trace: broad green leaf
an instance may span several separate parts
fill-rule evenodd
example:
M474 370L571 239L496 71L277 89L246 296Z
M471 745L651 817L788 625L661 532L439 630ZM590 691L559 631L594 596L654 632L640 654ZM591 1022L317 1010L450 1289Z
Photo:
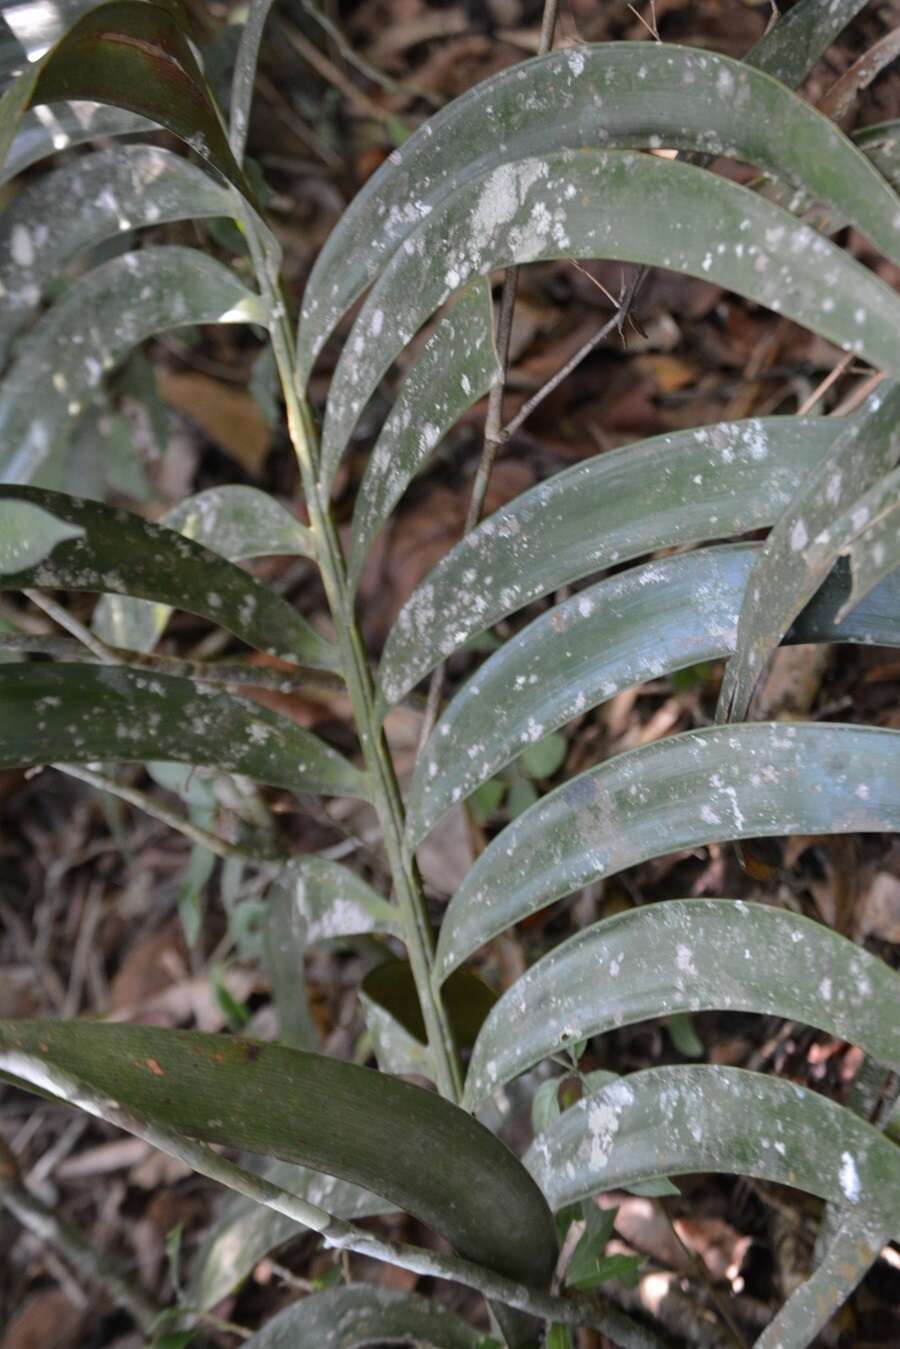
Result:
M900 455L900 385L894 384L875 391L862 414L835 442L830 452L803 484L769 534L750 577L739 618L735 653L728 665L720 690L717 719L739 721L747 716L754 690L767 662L790 623L819 588L839 555L868 520L867 507L858 505L858 499L894 467Z
M626 688L699 663L734 653L737 617L760 545L748 544L698 550L628 569L549 609L502 646L461 688L443 713L417 761L408 794L407 835L416 844L452 805L486 782L537 736L542 737L524 751L523 760L548 744L548 733ZM837 621L847 601L846 568L830 575L811 611L802 613L788 636L789 642L842 641L900 645L900 574L841 622ZM557 769L560 758L543 761L544 777Z
M752 1012L797 1020L860 1046L886 1066L900 1070L900 976L884 962L820 924L778 908L739 900L668 900L615 915L579 932L543 957L512 985L489 1014L475 1045L467 1078L465 1103L472 1108L506 1082L571 1042L665 1014L712 1010Z
M401 1076L418 1075L434 1081L436 1074L433 1058L428 1046L415 1036L384 1006L375 998L366 993L365 980L358 993L367 1031L370 1037L373 1052L380 1071Z
M882 1248L890 1242L896 1228L896 1222L880 1223L866 1210L846 1209L823 1260L809 1278L797 1288L756 1341L753 1349L803 1349L815 1341L832 1316L849 1297L876 1261Z
M322 436L322 482L328 486L358 417L391 363L433 311L470 278L513 265L562 257L597 257L661 266L721 285L790 318L892 374L899 374L900 298L880 279L807 225L749 189L686 163L619 151L587 148L513 160L472 178L427 215L388 262L359 312L333 376ZM861 154L858 159L890 200L890 221L897 217L900 201ZM370 337L377 313L383 315L377 343ZM717 242L710 238L709 221L716 221Z
M314 547L310 531L264 491L241 485L225 485L198 493L175 506L163 518L160 523L233 562L249 558L276 555L313 556ZM131 596L106 594L99 602L93 617L93 628L111 644L131 650L150 652L162 634L172 609L164 604L151 604Z
M112 0L83 15L47 53L6 92L7 108L23 111L36 105L88 99L146 117L170 130L237 187L252 204L254 197L230 150L223 125L191 45L170 8L140 0Z
M194 1258L190 1283L185 1300L188 1305L201 1312L210 1310L236 1289L264 1257L307 1230L296 1222L240 1195L231 1199ZM276 1162L264 1167L263 1174L268 1180L336 1216L351 1220L391 1212L393 1205L350 1183L290 1163Z
M435 447L465 411L486 394L500 372L494 345L490 286L480 278L464 291L430 338L404 381L370 456L357 493L353 519L349 573L352 586L357 584L370 546L411 481Z
M5 578L11 573L19 573L25 568L33 568L46 561L57 545L65 541L80 538L85 533L83 528L30 501L7 499L0 496L0 588L5 588Z
M826 723L753 723L684 732L618 755L561 785L501 832L480 856L451 901L444 918L436 956L435 977L441 980L488 939L558 898L650 858L723 841L772 835L893 831L900 829L900 731Z
M834 124L762 71L707 51L641 42L591 45L554 52L504 70L458 98L409 137L360 191L321 252L307 286L299 332L300 374L305 381L318 352L343 313L406 241L419 235L419 223L430 214L446 219L445 203L479 175L492 186L494 222L505 213L513 184L508 172L490 173L523 158L600 145L605 149L665 146L711 154L727 154L755 165L845 212L890 255L897 253L896 202L889 188ZM708 215L728 249L762 240L761 218L740 233L740 217L731 224L711 202ZM572 233L572 224L554 213L568 184L561 184L558 202L550 192L544 202L552 217L542 232ZM601 233L582 248L583 255L608 256L609 239ZM701 273L710 235L706 226L697 232ZM441 276L453 263L436 264L442 253L429 241L435 273ZM676 222L687 206L672 200L665 208ZM477 249L479 225L489 224L488 213L473 222ZM713 243L708 275L712 280L717 246ZM670 251L676 257L680 243L675 229ZM666 234L664 221L658 220L656 233ZM540 212L529 231L540 229ZM575 196L584 188L574 177ZM740 291L736 281L722 282Z
M850 509L849 518L834 523L833 534L847 538L843 551L849 556L852 581L851 593L845 606L845 612L856 613L855 606L871 594L874 588L891 576L900 577L900 469L896 469L859 499Z
M360 1284L331 1289L305 1298L282 1311L245 1342L247 1349L355 1349L359 1346L403 1343L431 1346L435 1349L477 1349L482 1337L464 1321L423 1297Z
M105 373L114 368L135 345L160 331L200 323L242 322L265 324L268 318L261 298L249 292L232 272L197 250L165 245L119 256L74 281L19 346L18 354L0 388L1 480L26 481L69 437L78 416L93 397Z
M397 909L348 868L334 861L310 855L284 866L268 892L265 925L265 952L280 1024L281 1042L304 1050L318 1047L318 1038L307 1001L304 965L305 950L312 942L360 934L385 933L399 935L402 927Z
M160 525L152 524L129 512L91 501L29 487L0 485L0 505L37 507L67 523L73 536L54 549L52 555L35 564L0 575L0 589L36 588L133 594L196 614L222 627L257 649L299 663L322 668L334 668L334 648L307 623L286 600L226 559Z
M386 1075L314 1054L233 1037L135 1026L41 1021L0 1021L0 1069L19 1080L77 1105L84 1088L89 1108L119 1120L122 1112L195 1138L310 1166L379 1194L444 1235L464 1256L537 1288L548 1286L557 1255L553 1219L537 1187L511 1152L483 1126L443 1098Z
M159 130L155 123L137 115L90 101L75 101L37 106L22 118L5 161L0 166L0 183L4 183L49 155L97 138L138 133L150 134Z
M242 162L246 144L260 46L266 21L272 4L272 0L249 0L246 19L241 36L236 58L231 90L229 136L231 150L238 165Z
M0 666L0 768L67 762L166 760L220 768L298 792L367 797L365 775L312 734L259 705L173 676L143 674L129 669L91 665L32 663Z
M40 177L22 189L0 217L0 282L5 300L0 315L0 362L4 364L12 339L37 310L46 288L74 258L120 232L173 220L234 215L234 193L215 182L206 172L168 150L142 145L127 145L96 151Z
M384 646L380 677L383 700L395 704L447 656L506 615L572 581L659 549L744 532L772 524L851 420L779 417L708 426L641 441L576 465L531 488L470 532L429 574L402 608ZM475 591L472 577L482 578Z
M793 87L798 86L839 34L865 6L867 0L818 0L799 0L789 12L781 15L745 58L748 64L764 70L778 80Z
M866 1211L874 1223L883 1223L896 1237L900 1231L900 1150L873 1127L825 1097L786 1080L734 1068L684 1065L640 1071L582 1099L537 1138L524 1159L554 1211L598 1193L621 1188L658 1174L662 1165L669 1174L712 1172L750 1176L790 1186Z

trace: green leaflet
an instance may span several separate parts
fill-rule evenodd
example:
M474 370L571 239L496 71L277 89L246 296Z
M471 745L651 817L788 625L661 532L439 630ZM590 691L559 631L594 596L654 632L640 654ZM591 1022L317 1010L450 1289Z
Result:
M411 965L407 960L388 960L372 969L364 978L360 988L360 998L381 1070L393 1073L420 1073L436 1081L432 1056L427 1044L427 1033ZM462 969L454 972L448 979L442 992L442 998L456 1043L460 1050L471 1049L486 1018L497 999L496 994L474 970Z
M61 762L132 761L165 760L220 768L298 792L367 797L366 777L360 771L315 736L257 704L171 676L147 675L124 668L69 664L23 663L0 666L0 768Z
M713 425L634 443L566 469L517 497L465 537L433 569L402 608L384 646L380 674L382 700L390 705L400 700L441 660L504 616L574 580L661 548L728 536L772 524L849 421L779 417ZM482 579L474 595L469 573Z
M356 587L370 546L421 465L463 413L487 392L500 372L494 345L490 285L479 278L463 291L458 300L429 339L420 356L404 380L373 449L357 493L352 526L352 542L348 569L352 586ZM423 409L427 409L428 420L423 422Z
M91 7L92 0L54 0L54 3L36 4L24 0L24 3L4 3L2 7L2 29L0 33L0 86L5 86L15 73L29 62L38 59L45 49L54 43L73 22Z
M173 132L228 180L253 204L253 194L230 150L224 130L202 72L176 16L178 6L131 0L112 0L85 13L45 55L9 88L0 107L0 161L4 158L17 123L27 108L64 101L88 99L146 117Z
M374 933L401 934L402 926L397 909L348 868L321 857L305 856L283 867L268 893L265 926L266 960L273 986L273 996L279 1016L281 1042L298 1048L311 1049L318 1047L318 1039L307 1002L304 967L305 949L313 942L347 936Z
M628 687L733 652L739 611L760 545L747 544L699 550L628 569L551 608L502 645L455 694L417 759L407 801L407 837L416 845L443 814L531 745L537 728L543 736ZM815 608L801 614L788 637L789 642L842 641L900 645L900 573L863 607L852 610L842 623L835 621L844 608L848 590L846 567L831 574L819 593Z
M844 551L849 558L853 586L843 612L855 613L857 607L884 578L900 574L900 469L895 469L854 504L849 513L850 518L834 523L834 535L846 537Z
M897 1237L900 1227L900 1150L874 1128L831 1100L783 1079L732 1068L694 1065L651 1069L633 1074L579 1101L536 1139L525 1160L555 1211L598 1192L622 1188L660 1174L674 1175L708 1171L753 1176L798 1188L844 1205L863 1206L874 1223L883 1223Z
M57 151L78 145L95 138L139 133L152 134L160 129L149 119L88 100L37 106L22 117L5 161L0 166L0 183L7 182L25 169Z
M120 145L78 158L24 186L0 217L0 282L5 300L0 315L0 364L5 363L12 339L38 308L45 289L75 257L123 231L168 221L235 214L235 199L231 190L217 184L207 173L171 151L144 145Z
M308 283L298 337L301 379L306 380L318 352L343 313L431 212L446 216L445 204L476 177L528 156L553 156L557 150L598 146L613 149L662 145L709 154L730 153L845 211L891 255L897 248L896 228L891 224L898 206L887 186L831 122L768 75L729 58L696 49L643 43L595 44L554 52L500 72L454 101L409 137L357 196L321 251ZM711 205L711 216L729 247L761 237L753 226L746 237ZM584 248L584 255L608 256L608 239L600 251ZM667 208L676 218L685 206L672 202ZM705 227L697 238L709 238Z
M736 651L727 668L720 692L717 713L718 720L739 721L747 716L755 686L766 663L793 619L819 587L838 556L868 519L867 508L858 506L858 499L895 465L900 454L900 385L893 384L875 391L862 413L835 442L829 454L802 485L786 511L778 519L767 538L751 575L738 623Z
M244 156L260 46L266 21L272 4L272 0L250 0L236 58L230 100L229 144L236 161L240 165Z
M18 354L0 388L0 429L3 447L0 480L25 481L67 440L78 416L93 397L103 377L138 343L160 331L198 323L247 322L266 324L267 318L262 300L247 290L233 273L206 255L180 246L151 247L113 259L74 281L19 346Z
M810 1277L796 1289L773 1320L764 1330L755 1343L754 1349L803 1349L814 1342L832 1316L850 1296L875 1262L882 1248L891 1241L897 1222L886 1223L870 1216L866 1208L861 1212L857 1209L845 1209L823 1259Z
M429 315L469 278L510 265L562 257L598 257L661 266L707 279L781 313L891 373L900 373L897 340L900 329L900 300L886 284L808 226L750 190L685 163L618 151L582 149L511 161L469 180L421 222L389 261L359 312L333 376L322 436L322 483L328 486L357 419L390 364ZM866 165L893 201L894 215L899 205L882 178ZM717 221L717 243L709 239L709 220Z
M98 593L109 592L136 595L201 616L222 627L253 647L296 663L329 669L335 668L335 649L283 598L226 559L164 527L147 522L132 513L96 502L28 487L0 486L0 504L38 507L68 523L72 536L35 565L0 574L0 589L60 589Z
M82 528L31 502L4 499L0 495L0 587L4 586L5 577L11 572L18 573L25 567L33 568L44 561L62 541L76 539L85 533Z
M799 1020L862 1047L883 1065L900 1069L900 976L885 963L823 925L774 907L724 899L668 900L619 914L588 927L546 954L511 986L489 1014L475 1045L467 1079L465 1103L470 1110L513 1077L572 1043L626 1024L678 1012L708 1010L746 1011Z
M532 1286L548 1286L558 1249L554 1225L545 1201L520 1162L492 1134L463 1111L438 1096L388 1076L317 1055L233 1037L134 1026L40 1021L0 1021L0 1069L17 1079L75 1104L83 1103L103 1116L105 1103L117 1120L121 1111L199 1139L310 1166L379 1194L444 1235L464 1256Z
M822 723L752 723L709 728L679 734L622 754L575 777L546 796L505 828L482 853L451 901L445 915L435 961L435 978L442 980L484 942L531 913L585 885L653 857L714 842L771 835L891 831L900 829L900 731Z
M200 1311L209 1311L237 1288L263 1258L306 1230L295 1221L243 1196L234 1196L225 1207L220 1218L203 1242L193 1261L190 1284L186 1293L186 1304ZM291 1163L274 1162L262 1169L267 1180L338 1217L351 1220L394 1211L391 1204L350 1183Z
M819 0L801 0L786 14L782 14L746 57L747 63L765 70L775 78L793 87L798 86L838 35L865 6L866 0L830 0L826 6Z
M283 1310L245 1343L248 1349L355 1349L359 1346L388 1343L412 1343L431 1346L435 1349L477 1349L484 1337L459 1318L422 1297L360 1284L330 1289L307 1298Z
M249 558L276 555L313 555L311 532L265 492L244 485L226 485L200 492L179 503L162 518L161 525L233 562ZM110 644L131 650L147 652L152 650L164 630L171 612L169 606L132 597L140 592L133 588L128 595L105 594L96 606L92 622L95 631ZM333 665L330 645L317 636L318 645L326 652L329 666ZM298 620L308 630L308 626L292 608L289 629L296 629Z

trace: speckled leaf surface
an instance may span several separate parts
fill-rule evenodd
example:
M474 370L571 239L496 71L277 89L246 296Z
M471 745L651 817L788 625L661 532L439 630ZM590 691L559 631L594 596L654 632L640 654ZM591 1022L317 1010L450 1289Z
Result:
M745 1011L798 1020L863 1048L885 1066L900 1070L900 976L884 962L821 924L774 907L725 899L668 900L612 916L578 933L541 958L501 997L481 1029L467 1075L465 1104L472 1109L497 1088L546 1057L591 1036L667 1013L710 1010Z
M81 527L57 516L40 504L25 500L4 499L0 494L0 587L3 587L3 578L11 573L20 573L24 567L33 568L44 562L61 542L77 538L85 532Z
M434 1349L477 1349L484 1337L458 1317L420 1296L360 1284L330 1289L306 1298L282 1311L246 1342L247 1349L356 1349L360 1346L403 1343L430 1346Z
M229 484L197 493L172 508L160 521L163 526L233 562L256 557L290 555L313 556L313 546L310 531L267 493L249 486ZM133 598L138 592L133 590L127 595L104 594L94 611L92 626L104 640L115 646L138 651L151 651L164 630L171 613L169 606ZM327 665L334 664L329 645L324 643L324 658ZM291 608L290 628L296 631L299 615ZM322 650L324 640L317 637L317 644Z
M440 980L491 937L556 899L650 858L715 842L773 835L894 831L900 829L900 731L826 723L752 723L687 732L623 753L575 777L546 796L505 828L480 855L446 910L436 956L435 973Z
M781 417L719 424L671 434L632 444L564 470L524 493L492 515L454 547L428 575L401 610L385 644L379 675L383 699L390 704L400 700L441 660L506 615L574 580L661 548L723 537L772 524L848 423L840 420Z
M417 760L407 799L407 835L416 845L454 803L465 798L540 736L544 736L626 688L701 662L728 656L734 652L738 615L759 546L751 544L706 549L655 561L608 578L549 609L501 646L454 695ZM791 642L838 641L900 645L900 575L883 585L883 592L838 622L848 594L845 567L828 579L813 610L802 613L786 638Z
M415 474L461 415L486 394L500 372L494 345L491 295L488 283L480 278L465 289L447 316L443 318L404 380L368 460L357 494L353 517L349 575L354 588L358 582L368 550Z
M0 666L0 768L27 766L57 762L134 761L164 760L220 768L297 792L366 797L366 779L360 771L315 736L258 704L193 684L190 680L155 674L151 676L128 669L93 665L26 663Z
M827 1098L786 1080L733 1068L693 1065L657 1068L635 1073L578 1102L537 1138L524 1160L555 1210L599 1192L618 1189L655 1176L713 1172L751 1176L791 1186L843 1204L865 1205L870 1217L900 1234L900 1149L863 1120Z
M750 577L739 620L735 655L730 660L720 689L717 719L739 721L747 716L756 684L767 662L791 622L822 583L839 555L870 518L869 508L858 500L896 465L900 452L900 384L887 384L873 393L862 413L835 442L829 454L808 477L769 534Z
M553 1220L541 1193L522 1165L503 1144L465 1112L434 1094L383 1074L318 1055L234 1037L134 1026L42 1021L4 1021L0 1023L0 1070L78 1105L80 1083L89 1088L91 1105L103 1116L102 1100L143 1120L157 1122L195 1138L310 1166L377 1193L443 1234L466 1257L535 1287L548 1286L558 1247Z
M429 315L469 278L513 265L564 257L595 257L660 266L706 279L777 311L892 374L899 373L900 299L887 284L806 224L748 189L683 162L619 151L584 148L510 161L471 179L427 215L388 262L359 312L334 373L322 434L322 480L329 483L357 419L389 366ZM894 197L879 175L867 164L867 171Z
M245 1197L239 1195L228 1202L220 1218L201 1245L193 1261L186 1302L201 1311L208 1311L237 1289L263 1258L307 1230L293 1220ZM348 1182L290 1163L276 1162L266 1166L262 1172L267 1180L337 1217L352 1220L393 1211L392 1204Z
M8 181L26 168L59 151L99 138L137 133L154 133L160 128L151 120L123 110L84 100L37 106L22 117L6 158L0 169L0 183Z
M835 522L833 529L835 535L844 535L848 540L843 549L849 559L852 578L852 588L845 607L850 614L857 612L855 608L871 594L874 587L881 585L885 578L900 579L900 469L895 469L854 504L849 513L849 519Z
M799 84L839 34L865 6L868 0L800 0L789 12L781 15L745 58L748 64L765 70L775 78L793 87Z
M79 532L35 565L0 574L0 589L36 588L136 595L198 615L228 630L252 647L294 662L320 668L334 668L334 650L287 601L228 560L171 530L144 520L129 511L95 502L29 487L0 485L0 503L30 504L53 514Z
M898 208L888 187L832 123L769 76L729 58L697 49L645 42L586 45L550 53L498 73L454 101L404 142L358 194L319 256L306 291L299 333L301 373L305 380L317 353L340 317L422 221L477 175L518 159L583 147L624 148L665 146L711 154L732 154L844 210L889 253L897 252L897 232L890 224ZM740 241L723 219L721 236L733 244Z
M28 481L47 458L67 442L78 417L107 373L137 344L160 331L201 323L246 322L265 324L267 316L261 299L245 288L232 271L198 251L173 245L147 248L115 258L74 281L20 345L18 353L0 388L1 481Z
M121 232L167 221L234 215L234 197L231 191L213 181L207 173L169 150L141 145L122 145L88 154L25 185L0 216L0 280L4 298L0 316L0 364L5 362L12 338L38 309L45 289L74 258Z
M397 909L348 868L333 860L309 855L285 865L268 891L264 931L265 953L279 1019L281 1042L303 1049L318 1048L319 1037L307 1002L304 963L306 949L311 942L355 935L381 933L400 935L402 927Z
M230 95L229 142L233 155L238 163L242 162L246 143L260 46L267 18L272 4L272 0L249 0L246 10L246 15L236 55Z

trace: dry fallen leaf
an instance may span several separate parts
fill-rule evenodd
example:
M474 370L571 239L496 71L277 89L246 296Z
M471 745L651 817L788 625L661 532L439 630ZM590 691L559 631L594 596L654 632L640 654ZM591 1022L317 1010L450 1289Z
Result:
M157 372L157 385L162 399L193 421L252 477L258 476L264 464L271 442L271 432L256 401L245 388L231 386L209 376L193 371L179 372L162 369Z

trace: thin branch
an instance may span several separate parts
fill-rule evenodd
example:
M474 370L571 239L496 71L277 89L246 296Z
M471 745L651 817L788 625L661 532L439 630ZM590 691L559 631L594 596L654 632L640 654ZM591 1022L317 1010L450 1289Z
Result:
M102 663L108 663L105 656L111 656L121 665L225 687L253 686L286 693L308 690L343 691L346 687L340 676L323 671L299 667L287 670L274 667L257 667L245 662L203 662L133 651L104 644L105 653ZM82 644L77 641L51 635L11 634L0 632L0 650L48 655L61 662L84 661L85 651Z
M22 592L29 601L39 608L74 637L102 663L116 666L121 663L109 647L91 632L63 607L39 590L27 589Z
M188 838L192 843L206 848L221 858L239 858L256 862L278 861L277 853L259 851L243 846L234 844L196 825L190 820L171 811L144 792L118 782L84 766L67 763L55 763L50 766L65 775L79 780L119 798Z

